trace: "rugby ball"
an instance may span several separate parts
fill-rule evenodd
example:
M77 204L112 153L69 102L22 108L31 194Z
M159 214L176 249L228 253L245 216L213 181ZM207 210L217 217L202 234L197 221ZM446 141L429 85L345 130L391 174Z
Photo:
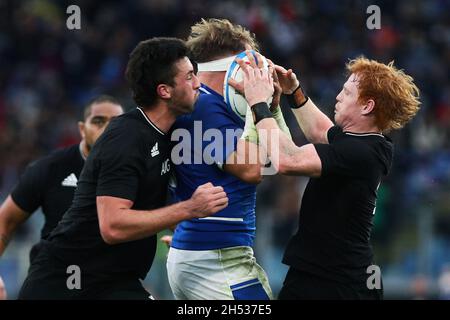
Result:
M243 72L237 62L234 59L227 71L224 79L223 92L224 99L226 103L231 109L235 113L245 122L246 111L247 113L248 104L245 98L230 85L228 84L228 80L231 78L239 82L243 80ZM245 61L249 61L245 51L238 54L235 58L239 58ZM263 68L267 70L268 68L268 63L265 57L262 57L263 61ZM254 51L252 51L256 61L258 62ZM267 102L270 104L272 97Z

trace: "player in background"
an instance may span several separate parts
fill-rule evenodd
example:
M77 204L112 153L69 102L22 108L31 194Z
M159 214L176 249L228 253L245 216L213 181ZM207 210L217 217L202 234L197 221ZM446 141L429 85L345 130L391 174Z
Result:
M55 227L71 204L78 180L86 158L98 138L103 132L111 119L122 114L123 109L119 101L109 95L101 95L91 100L85 107L83 111L83 121L78 122L79 131L82 138L80 143L56 151L45 157L33 162L28 166L13 190L0 207L0 257L2 256L16 229L28 219L32 213L41 207L44 218L44 225L41 231L41 238L45 239ZM30 263L36 255L38 248L35 244L30 253Z

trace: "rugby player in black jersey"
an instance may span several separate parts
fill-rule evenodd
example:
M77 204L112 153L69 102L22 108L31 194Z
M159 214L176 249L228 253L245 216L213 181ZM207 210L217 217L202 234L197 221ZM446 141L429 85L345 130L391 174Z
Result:
M86 162L80 177L72 206L46 240L41 241L41 247L19 294L19 299L148 299L150 295L142 286L140 279L144 279L152 264L156 247L156 233L174 225L183 220L211 215L227 206L228 199L222 187L214 187L210 182L198 187L190 199L170 206L164 206L171 168L168 132L178 115L191 112L198 95L200 84L190 61L187 57L187 48L182 40L171 38L153 38L139 43L130 55L126 75L138 107L113 120L94 146Z
M13 190L0 207L0 257L1 257L16 229L29 218L32 213L41 207L44 218L44 225L41 231L41 238L46 238L60 220L62 216L71 205L78 179L86 158L95 142L102 133L112 118L123 113L123 109L119 101L110 96L102 95L91 100L86 106L83 113L83 121L79 121L78 126L82 139L80 143L56 151L45 157L33 162L28 166ZM36 254L38 247L34 246L30 253L30 262Z
M394 67L392 62L387 65L361 57L347 63L348 78L336 99L334 123L304 94L294 73L279 66L272 65L273 73L265 71L256 64L252 55L248 55L251 62L247 64L240 60L239 64L245 70L244 83L245 96L252 108L258 133L271 138L259 140L280 174L311 176L303 196L299 217L299 229L290 241L285 252L283 262L290 267L278 299L382 299L381 275L379 281L370 282L374 261L370 240L378 188L382 180L389 172L393 156L393 142L383 134L393 129L399 129L412 119L419 109L419 91L412 78ZM299 124L310 144L298 147L279 129L265 102L274 92L274 78L288 99Z

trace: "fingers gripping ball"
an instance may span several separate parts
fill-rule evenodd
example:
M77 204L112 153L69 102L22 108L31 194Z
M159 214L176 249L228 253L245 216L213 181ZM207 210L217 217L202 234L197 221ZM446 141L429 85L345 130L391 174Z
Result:
M244 96L233 88L232 86L228 84L229 78L233 79L237 82L243 81L243 72L241 68L237 62L233 61L230 65L226 73L224 80L223 90L223 94L225 101L230 108L245 122L246 113L248 109L248 104ZM249 61L249 60L244 50L234 58L239 58L245 61ZM269 65L265 57L261 56L263 60L263 67L266 71ZM257 57L253 51L251 51L257 63ZM269 105L272 101L272 97L267 101Z

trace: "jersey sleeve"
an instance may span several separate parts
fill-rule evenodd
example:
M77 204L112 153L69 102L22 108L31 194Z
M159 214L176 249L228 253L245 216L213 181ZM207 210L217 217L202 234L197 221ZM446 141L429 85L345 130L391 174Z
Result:
M337 126L334 126L330 128L327 133L328 142L331 143L333 142L338 135L343 133L342 129L341 128Z
M322 164L322 171L321 176L326 176L332 174L357 177L366 177L370 174L370 169L373 164L373 158L368 148L362 143L360 143L352 139L340 139L336 141L331 140L331 143L327 144L316 144L314 145Z
M12 191L11 196L14 202L23 210L30 214L37 210L42 205L43 191L45 190L46 178L49 170L47 162L42 159L34 162L27 166L26 170L21 176L18 182Z
M144 153L141 140L137 135L128 135L125 131L115 136L103 140L99 159L97 160L98 172L98 179L96 193L97 196L109 196L127 199L134 202L137 194L140 180L144 175L146 170Z

